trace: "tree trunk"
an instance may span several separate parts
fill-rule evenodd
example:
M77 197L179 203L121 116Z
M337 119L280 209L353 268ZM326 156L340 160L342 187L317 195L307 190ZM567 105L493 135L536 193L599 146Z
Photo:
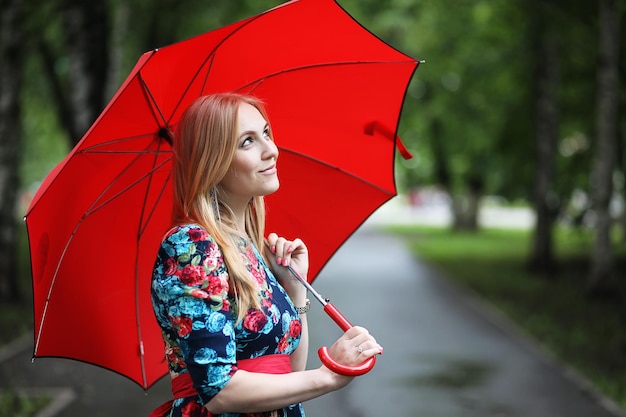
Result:
M71 139L74 146L104 109L108 70L108 18L106 1L86 2L82 0L65 0L64 4L63 17L65 36L65 43L70 64L69 70L70 100L73 117L72 121L73 125L68 131L76 134Z
M547 16L540 16L539 40L536 73L536 152L537 161L534 185L534 206L536 214L536 223L534 233L532 250L529 265L532 271L543 274L548 277L552 275L556 268L553 250L553 226L558 209L553 188L555 169L555 158L557 146L559 117L557 100L559 81L558 42L552 30L546 27Z
M22 132L21 125L20 93L23 73L24 45L24 38L22 30L24 26L23 0L5 0L1 9L0 44L0 119L0 301L19 301L21 297L19 286L18 268L17 261L17 230L16 207L19 184L19 165L21 149L20 145Z
M430 140L433 151L433 158L435 177L438 184L449 192L451 187L451 176L448 164L448 160L444 146L445 141L442 138L442 133L441 122L439 118L435 117L430 121Z
M128 1L119 1L113 12L109 58L109 63L107 77L107 83L104 95L106 103L110 100L116 92L124 79L124 70L123 59L124 45L128 31L128 27L130 10Z
M619 33L618 10L616 0L599 0L599 54L597 66L596 151L591 181L593 188L593 208L597 218L595 243L592 254L591 269L588 281L588 289L590 293L596 293L611 289L613 285L613 260L610 234L612 223L609 207L613 192L613 174L616 167L619 87L619 50L620 46Z
M478 218L479 206L481 194L472 190L466 193L467 194L455 195L452 199L452 209L454 218L453 223L453 230L458 231L467 231L474 232L478 230Z

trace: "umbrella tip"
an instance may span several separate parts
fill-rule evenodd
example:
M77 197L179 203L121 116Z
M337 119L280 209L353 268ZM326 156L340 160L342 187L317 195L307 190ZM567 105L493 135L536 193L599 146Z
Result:
M422 64L426 63L426 60L419 60L419 63Z

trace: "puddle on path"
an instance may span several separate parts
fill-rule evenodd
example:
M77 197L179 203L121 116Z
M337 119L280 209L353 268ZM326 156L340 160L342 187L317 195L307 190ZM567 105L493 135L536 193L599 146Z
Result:
M479 416L484 417L514 417L519 416L513 409L499 400L491 397L483 388L488 385L490 377L496 370L491 362L440 355L421 355L415 359L423 366L420 372L411 376L407 376L398 380L400 384L418 389L431 389L448 392L452 401L463 415L469 417Z
M417 375L407 378L404 382L414 386L430 386L444 388L452 388L457 389L468 388L482 385L489 376L492 371L491 366L484 362L467 360L465 359L439 358L435 364L432 358L427 358L428 363L436 365L434 370L423 374Z

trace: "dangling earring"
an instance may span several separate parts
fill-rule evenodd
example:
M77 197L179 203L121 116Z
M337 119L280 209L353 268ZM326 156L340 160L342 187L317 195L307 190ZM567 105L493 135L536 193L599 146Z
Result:
M221 218L220 214L219 205L217 198L216 186L215 188L215 186L211 188L210 192L210 196L212 207L214 211L215 217L218 222L221 222Z

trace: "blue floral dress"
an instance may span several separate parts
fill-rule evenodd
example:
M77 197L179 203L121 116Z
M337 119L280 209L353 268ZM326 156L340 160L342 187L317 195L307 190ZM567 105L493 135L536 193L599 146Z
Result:
M237 324L235 301L229 288L228 273L220 249L206 230L197 225L190 224L176 227L168 232L161 244L155 264L152 281L152 303L165 343L165 351L171 379L188 371L199 395L175 400L170 417L210 416L204 405L223 389L237 369L237 360L254 358L268 354L291 354L297 347L300 341L302 325L294 306L258 252L257 248L241 239L239 246L248 268L258 285L262 310L250 309L244 319ZM288 417L305 416L300 403L281 410L252 414L225 413L219 415L224 417L245 416L264 416Z

